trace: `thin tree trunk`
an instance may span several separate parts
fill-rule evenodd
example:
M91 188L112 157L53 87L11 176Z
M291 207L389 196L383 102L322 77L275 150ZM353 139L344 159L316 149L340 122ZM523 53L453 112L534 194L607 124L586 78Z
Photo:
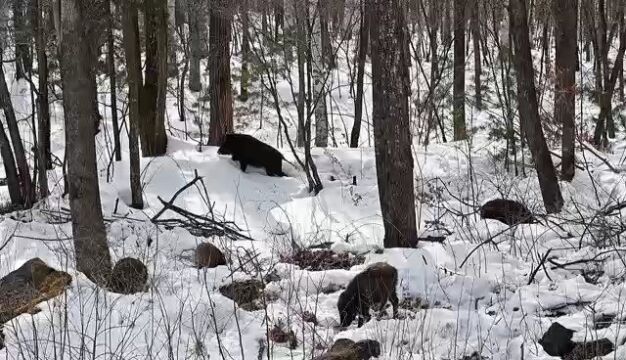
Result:
M480 27L480 0L475 0L472 11L471 27L473 43L474 61L474 74L475 96L476 109L482 110L482 102L481 75L482 71L481 52L480 44L481 40Z
M250 24L249 19L249 0L241 0L241 10L242 30L243 32L242 37L241 72L240 95L240 100L245 102L248 98L248 90L250 79L249 65L250 59L249 28Z
M555 27L556 48L555 71L556 75L555 92L554 116L557 124L562 124L562 155L561 176L563 180L570 181L574 178L575 170L575 86L577 25L577 0L554 0L553 9L556 26Z
M91 7L85 5L83 0L61 0L62 28L63 39L60 44L61 72L63 87L65 124L67 144L66 149L68 162L69 194L76 264L76 268L97 284L103 286L107 284L111 270L111 261L102 213L96 162L95 142L92 123L94 97L86 89L90 87L91 74L90 39L84 35L95 14L90 13Z
M306 22L303 15L304 10L299 8L304 5L301 0L293 0L293 4L296 16L296 24L297 32L296 45L298 73L298 91L296 104L298 117L297 132L297 146L302 148L305 144L305 96L306 76L305 71L306 53Z
M327 71L326 69L327 63L324 58L323 41L323 35L321 23L323 18L322 13L326 11L322 6L323 1L318 1L317 8L318 18L313 20L314 22L311 45L312 51L312 69L313 91L314 110L316 125L315 147L328 147L328 134L329 130L326 103L326 91L325 80Z
M9 140L5 132L3 124L0 121L0 154L2 157L2 162L4 167L11 203L14 205L22 205L24 201L22 196L18 177L18 173Z
M464 140L467 136L466 132L465 109L465 0L454 0L454 75L453 98L454 98L453 107L454 140Z
M138 16L137 4L133 1L125 1L122 6L123 45L124 46L128 78L129 94L128 92L129 104L129 147L130 169L130 182L132 202L131 206L140 209L144 207L141 184L140 173L140 162L139 143L138 138L140 118L140 95L142 83L140 55Z
M211 117L210 121L208 145L221 145L227 134L233 131L233 103L231 87L230 50L231 33L232 5L228 0L211 0L210 32L209 36L211 56L209 60L210 78L210 95L211 99L210 108Z
M38 112L38 140L37 144L39 177L39 194L42 199L48 197L48 185L47 170L52 168L50 149L50 117L48 97L48 61L46 51L46 27L44 21L44 15L46 10L42 0L37 0L36 19L36 38L38 77L38 94L37 98Z
M357 84L355 104L355 117L351 134L350 147L355 148L359 146L359 141L362 119L364 83L365 65L367 54L367 50L369 42L370 22L369 11L367 11L367 5L365 0L361 0L360 4L361 18L360 22L359 41L357 72Z
M27 78L27 74L30 74L32 70L32 60L30 54L30 40L31 36L27 20L28 19L27 10L29 1L25 0L12 0L12 8L14 29L15 47L16 77L18 80Z
M36 199L35 190L33 186L25 151L21 139L20 132L15 113L12 103L2 64L2 57L0 53L0 106L3 110L13 149L19 174L18 177L25 206L29 208L33 205Z
M411 150L411 140L408 97L410 91L406 64L408 55L405 51L406 29L403 9L400 0L372 0L370 10L372 15L371 32L372 75L373 83L373 120L374 124L376 164L381 210L385 232L384 243L385 247L402 247L416 244L416 229L413 170L414 165Z
M199 0L189 0L188 7L187 6L189 21L189 38L190 56L189 79L189 90L197 92L201 91L202 88L200 76L201 43L200 30L200 23L198 17Z
M109 0L109 22L107 38L108 58L108 67L110 86L111 119L112 119L114 143L114 152L116 161L122 161L122 156L120 138L120 132L118 120L117 105L117 93L116 70L115 60L114 37L113 31L114 25L114 15L111 8L112 2L113 1Z
M538 101L534 83L534 79L525 0L510 0L510 11L511 31L514 39L515 57L514 62L517 76L518 96L518 106L523 132L529 145L536 167L545 207L548 213L559 213L563 205L563 200L550 152L547 146L543 132L538 110Z

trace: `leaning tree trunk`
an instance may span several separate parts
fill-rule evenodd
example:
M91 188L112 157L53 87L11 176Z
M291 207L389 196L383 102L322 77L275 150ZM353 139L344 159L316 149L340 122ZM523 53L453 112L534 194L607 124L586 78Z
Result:
M167 72L167 26L168 22L167 13L167 4L160 0L145 0L144 3L146 52L144 84L141 93L141 119L139 127L141 142L142 156L151 157L165 155L167 147L167 137L165 131L165 103Z
M39 189L39 194L42 199L48 196L48 187L47 170L52 168L50 144L50 113L48 97L48 60L46 52L46 29L44 17L47 10L42 0L37 0L36 19L36 44L37 56L38 78L38 94L37 98L38 110L38 136L37 149L38 153Z
M326 103L326 69L327 63L324 58L322 26L320 24L323 18L321 14L325 11L323 4L323 0L317 2L318 18L313 20L314 22L311 45L312 55L312 68L313 94L315 121L315 146L320 147L327 147L329 131Z
M464 140L467 136L466 132L465 109L465 6L465 0L454 0L454 61L453 112L454 140Z
M2 64L2 57L0 53L0 105L4 113L15 156L17 166L19 173L18 177L25 206L29 208L33 205L36 199L35 190L33 186L25 151L22 142L19 128L16 117Z
M60 44L61 73L63 89L66 138L66 150L68 163L69 195L75 252L76 268L97 284L105 287L111 271L111 261L103 219L102 212L97 171L95 142L92 122L94 97L86 89L90 87L91 75L90 40L84 35L95 15L90 13L91 8L82 0L61 0L61 22L62 40Z
M209 60L210 78L210 110L209 145L221 145L225 138L226 134L233 131L233 103L231 87L230 52L232 5L229 0L211 0L210 32L209 36L210 48L209 50L211 55Z
M144 207L142 195L141 180L140 158L138 137L141 112L140 107L140 95L142 83L141 68L137 2L129 0L123 3L122 9L123 42L127 68L129 92L128 96L129 102L129 135L130 183L132 202L131 206L135 208L140 209Z
M357 66L355 109L355 116L352 130L351 132L350 147L355 148L359 146L359 141L363 112L363 101L364 83L365 65L369 41L370 23L369 11L367 11L367 5L366 0L360 0L360 17L359 44Z
M526 5L525 0L510 0L510 12L511 31L514 39L515 59L514 63L517 77L518 97L518 107L523 131L532 154L538 176L545 208L548 213L559 213L563 205L563 200L551 156L543 132L538 110L538 102L534 82L534 77L527 19Z
M18 178L18 174L9 140L5 132L3 124L0 121L0 153L2 162L4 167L11 204L16 205L22 205L24 201L22 195Z
M372 17L371 28L371 41L373 92L373 114L376 163L381 209L385 232L384 243L385 247L398 247L416 244L416 228L413 171L413 160L411 150L411 140L408 99L410 88L408 69L406 65L408 61L405 43L407 34L403 8L400 0L374 0L369 4Z
M555 22L556 53L555 66L556 81L555 86L555 93L554 116L557 124L562 124L562 157L561 176L563 180L570 181L574 178L575 170L575 85L577 24L577 0L554 0L553 7Z

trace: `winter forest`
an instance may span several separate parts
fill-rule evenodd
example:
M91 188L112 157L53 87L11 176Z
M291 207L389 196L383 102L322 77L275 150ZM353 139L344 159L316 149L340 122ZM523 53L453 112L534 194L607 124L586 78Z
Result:
M0 0L0 359L94 360L99 359L341 360L394 359L455 360L626 359L626 240L626 117L624 58L626 51L626 0Z

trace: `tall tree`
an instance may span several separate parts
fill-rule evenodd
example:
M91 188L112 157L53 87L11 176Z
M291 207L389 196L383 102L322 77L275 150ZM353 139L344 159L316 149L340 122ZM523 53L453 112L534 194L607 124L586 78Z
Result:
M373 113L376 165L381 209L385 232L384 247L396 247L416 244L416 221L415 214L413 170L414 165L411 150L411 140L408 99L410 87L407 63L408 61L405 44L407 35L402 0L372 0L369 4L371 13L376 15L371 18L371 44L373 91Z
M476 109L482 110L482 102L481 75L482 71L481 56L481 43L480 20L480 0L474 0L472 11L471 24L470 23L472 35L474 58L474 74L475 96Z
M352 130L351 132L350 147L355 148L359 146L359 141L363 112L363 91L364 85L365 65L369 41L370 23L369 11L367 11L367 7L366 0L360 0L360 18L359 43L357 65L356 91L355 106L355 116Z
M143 208L143 204L142 191L140 177L140 162L139 143L138 139L139 135L140 111L140 101L142 81L139 37L138 14L138 6L135 0L123 1L122 8L123 42L125 53L129 92L128 96L129 102L129 135L130 182L132 202L132 207L137 208Z
M326 12L325 5L323 0L318 0L317 5L317 18L313 18L313 28L311 45L312 57L312 69L313 91L314 111L316 124L315 143L316 147L327 147L329 131L326 102L326 95L327 59L325 59L323 45L324 44L322 27L321 23L323 18L322 14Z
M165 99L167 88L167 41L168 37L167 28L168 22L167 3L161 0L144 0L145 51L145 66L144 83L141 93L140 107L141 111L141 120L139 126L142 154L145 157L165 155L167 147L167 138L165 130Z
M23 204L23 199L18 178L18 173L9 140L5 132L3 124L0 121L0 153L6 176L10 199L12 204L20 206Z
M233 113L231 80L230 57L231 26L232 16L232 5L230 1L226 0L211 0L210 17L210 30L209 39L210 47L209 51L211 55L209 61L210 91L210 110L209 145L221 145L227 133L232 132L233 128Z
M527 18L526 0L511 0L509 5L511 29L515 50L514 63L517 80L518 108L523 131L530 148L538 176L545 208L548 213L559 213L563 205L563 200L550 152L543 133L541 121L539 116L537 95L534 83L534 76Z
M30 53L30 44L31 34L29 20L28 7L32 1L24 0L12 0L12 9L15 45L16 77L19 81L19 79L27 78L27 74L30 74L32 70L32 61Z
M556 122L562 124L562 156L561 175L563 180L569 181L573 179L575 171L575 87L577 32L577 0L553 0L553 10L555 22L556 52L555 69L556 73L554 115Z
M118 120L117 97L117 85L116 76L117 76L115 60L114 27L114 15L113 10L111 7L113 1L109 0L109 6L107 34L107 47L108 69L110 85L111 120L112 121L114 142L114 153L116 161L122 161L122 155L120 139L120 132Z
M106 285L111 269L111 261L102 213L96 162L95 140L93 134L92 118L95 99L90 92L85 90L90 88L92 59L90 55L90 39L86 36L87 28L96 17L91 6L83 0L61 0L61 24L62 40L60 44L60 57L66 136L66 150L68 163L69 195L76 264L77 270L83 272L86 276L99 285Z
M38 112L38 136L37 147L38 153L39 189L40 197L44 198L48 196L48 189L47 170L52 168L50 144L50 113L48 97L48 60L46 50L47 46L46 26L44 20L48 10L44 4L44 0L36 0L36 20L35 25L37 58L38 76L38 94L37 98Z
M240 100L247 101L248 97L248 90L250 79L250 74L249 65L251 56L250 47L250 38L249 34L250 20L249 11L250 3L249 5L250 0L241 0L240 13L242 25L241 63L241 70L240 93Z
M200 70L201 50L202 32L206 30L205 24L202 23L199 14L203 2L200 0L188 0L186 4L186 8L188 12L189 26L189 39L190 57L189 80L188 86L190 91L199 92L202 88Z
M454 61L453 112L454 136L454 141L466 139L465 102L465 9L466 7L465 0L454 0Z

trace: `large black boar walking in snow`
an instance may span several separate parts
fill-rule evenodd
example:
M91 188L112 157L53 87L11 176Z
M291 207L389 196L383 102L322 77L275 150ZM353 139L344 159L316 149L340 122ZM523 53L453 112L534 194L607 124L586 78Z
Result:
M243 134L227 134L224 142L218 150L218 154L223 155L232 155L232 160L239 161L241 169L244 173L248 165L259 167L264 167L268 176L286 176L282 170L282 164L283 156L279 151L249 135Z
M532 223L536 221L533 215L524 204L516 201L505 199L494 199L483 204L480 208L480 214L483 219L494 219L511 226L523 223Z
M398 278L398 272L394 267L386 263L379 262L371 265L361 272L351 281L344 292L340 295L338 303L338 308L340 315L340 322L342 327L349 326L354 320L357 315L360 315L358 321L358 326L361 327L364 321L369 321L371 317L369 313L370 308L374 305L379 305L381 310L389 300L392 305L394 318L397 317L398 307L398 298L396 293L396 289Z

